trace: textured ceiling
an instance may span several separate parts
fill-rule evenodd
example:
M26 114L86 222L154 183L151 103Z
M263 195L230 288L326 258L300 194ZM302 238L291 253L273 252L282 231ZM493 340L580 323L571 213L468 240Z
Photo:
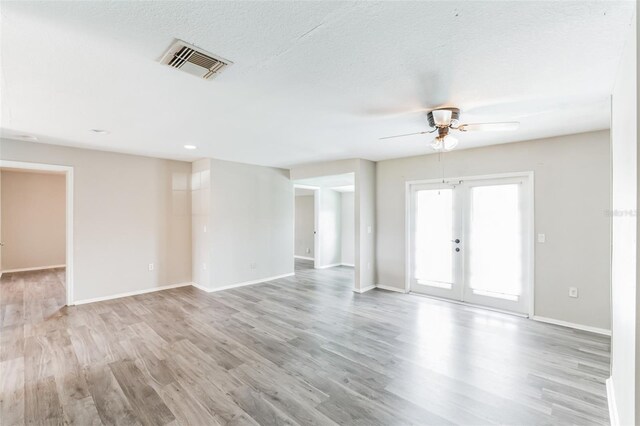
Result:
M461 107L461 122L520 120L522 124L517 132L463 134L461 148L609 128L609 95L636 2L519 2L511 1L428 2L3 2L1 6L1 126L6 137L24 133L37 136L39 141L179 159L206 157L284 167L314 161L359 157L373 160L428 153L428 136L379 141L378 137L427 130L422 108L448 105ZM175 37L232 60L235 64L213 81L204 81L157 63ZM110 130L108 135L91 134L94 128ZM198 145L197 151L185 151L184 144Z

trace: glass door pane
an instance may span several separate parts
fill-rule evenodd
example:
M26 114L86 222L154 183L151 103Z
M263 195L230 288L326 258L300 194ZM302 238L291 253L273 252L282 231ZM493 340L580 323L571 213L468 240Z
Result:
M454 240L454 220L453 216L454 202L454 189L450 188L419 189L414 192L413 233L413 255L412 290L447 297L453 288L455 279L452 240Z
M469 187L468 204L468 212L465 254L466 262L466 279L465 300L479 297L484 300L482 304L487 304L487 298L492 298L502 307L509 306L508 302L518 304L524 292L523 231L523 213L521 207L521 183L475 186Z

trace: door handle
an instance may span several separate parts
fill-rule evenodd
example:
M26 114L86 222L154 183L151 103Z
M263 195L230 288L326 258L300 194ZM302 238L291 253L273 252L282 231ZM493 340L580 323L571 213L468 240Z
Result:
M460 252L460 248L456 248L455 250L456 252Z
M459 239L454 239L456 240L451 240L451 242L453 242L457 244L461 242L460 241Z

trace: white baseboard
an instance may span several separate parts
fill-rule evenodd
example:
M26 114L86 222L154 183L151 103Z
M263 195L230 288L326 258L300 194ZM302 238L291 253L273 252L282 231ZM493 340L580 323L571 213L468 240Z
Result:
M21 272L34 271L51 269L58 268L65 268L67 264L63 264L61 265L52 265L35 267L11 269L3 270L2 273L8 273Z
M611 330L588 326L550 318L542 317L534 315L530 318L536 321L557 325L580 330L585 331L591 332L604 335L611 336Z
M375 285L371 285L360 289L354 289L353 291L361 294L373 289L377 287Z
M297 259L308 260L313 261L316 260L312 257L309 257L294 255L294 258Z
M340 263L335 263L333 264L326 265L320 266L315 266L315 269L325 269L334 267L343 265Z
M610 330L563 321L534 315L530 317L533 320L537 321L571 328L595 333L603 335L611 336L611 330ZM470 305L464 302L439 298L431 296L424 296L427 297L454 303L472 306L481 308L527 317L523 314L519 314L475 305ZM402 293L406 293L405 289L377 284L375 287L383 290L394 291ZM367 287L362 292L370 290L373 287Z
M211 292L211 290L194 282L190 284L192 285L192 286L200 290L207 292Z
M377 288L384 290L398 292L402 293L406 293L407 292L403 289L396 287L381 285L377 284L376 287Z
M608 405L609 410L610 422L611 426L619 426L619 421L617 407L614 390L613 382L613 378L609 377L606 381L606 386Z
M193 285L190 281L186 283L182 283L158 287L135 291L100 297L76 301L72 304L79 305L97 302L104 301L126 297L144 294L159 291Z
M344 266L351 267L355 267L355 265L354 264L342 263L339 265Z
M290 273L254 280L233 284L221 287L212 288L208 288L201 286L196 283L192 283L191 285L199 289L209 293L221 291L240 287L262 283L279 279L294 276L296 273Z

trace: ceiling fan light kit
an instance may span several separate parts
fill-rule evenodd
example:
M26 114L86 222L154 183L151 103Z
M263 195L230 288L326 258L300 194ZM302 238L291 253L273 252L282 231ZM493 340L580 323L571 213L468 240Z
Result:
M380 138L385 139L400 137L438 132L438 136L431 142L430 146L437 151L449 151L455 148L458 144L458 140L449 134L451 130L455 130L463 132L474 131L499 131L516 130L519 126L519 122L505 122L485 123L459 124L460 109L452 107L444 107L432 110L427 113L427 121L432 130L420 132Z
M458 144L458 139L450 135L446 135L442 137L438 136L432 141L430 145L434 150L439 151L449 151L455 148Z
M452 108L440 108L432 110L427 113L427 119L429 126L433 128L440 127L448 127L453 124L457 124L459 119L460 110L457 108L450 107Z

